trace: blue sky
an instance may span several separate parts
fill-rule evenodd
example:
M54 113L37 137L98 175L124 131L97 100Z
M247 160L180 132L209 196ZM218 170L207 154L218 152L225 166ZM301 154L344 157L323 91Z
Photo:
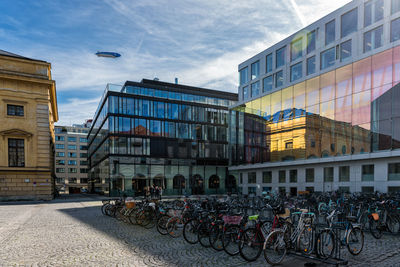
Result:
M143 78L151 78L158 77L161 81L173 82L175 77L179 77L179 83L237 93L237 65L291 34L347 3L350 0L301 0L245 0L186 0L50 0L31 1L21 0L0 0L0 49L26 56L52 62L53 77L56 81L60 120L57 125L69 125L75 123L81 123L88 118L92 118L107 83L123 84L126 80L139 81ZM93 54L99 51L114 51L122 54L120 59L99 58Z

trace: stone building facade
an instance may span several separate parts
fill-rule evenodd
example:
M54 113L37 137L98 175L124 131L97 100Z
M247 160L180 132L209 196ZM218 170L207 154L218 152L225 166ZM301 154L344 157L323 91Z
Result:
M52 199L54 191L54 124L58 119L57 103L55 82L51 76L51 64L47 62L28 58L0 50L0 200L43 199Z

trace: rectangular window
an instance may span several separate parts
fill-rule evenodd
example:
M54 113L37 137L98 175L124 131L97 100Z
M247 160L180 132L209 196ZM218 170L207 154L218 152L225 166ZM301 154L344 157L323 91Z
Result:
M68 178L68 182L69 184L73 184L77 183L77 178Z
M68 145L68 150L76 150L77 148L77 146L75 145Z
M302 62L296 64L292 66L291 67L291 82L295 81L301 78L302 76Z
M335 41L335 20L333 20L329 22L325 25L325 45L327 45Z
M341 37L343 38L354 32L356 32L358 27L358 9L356 8L348 12L341 16Z
M400 163L391 163L389 164L388 165L388 180L391 181L396 181L400 180Z
M276 75L275 86L277 88L283 86L283 71L280 71L275 74Z
M267 73L271 72L273 68L272 63L273 65L273 61L272 54L270 54L266 56L266 73Z
M304 189L310 193L313 193L315 189L313 188L315 187L307 187Z
M364 34L364 52L367 52L377 48L381 47L383 43L383 26L381 26L377 28L372 30L365 33Z
M56 183L59 184L64 184L65 183L65 179L63 178L56 178Z
M362 186L361 188L361 192L365 194L370 194L374 193L374 187L372 186Z
M77 138L76 140L76 137L68 137L68 142L76 142Z
M332 167L325 167L324 170L324 182L333 182L334 176L334 168Z
M65 169L63 168L56 168L56 173L65 173Z
M77 165L77 161L75 160L69 160L68 163L68 165Z
M80 161L80 165L88 165L88 161Z
M72 158L76 158L77 154L74 152L68 152L68 157Z
M249 88L250 87L246 86L244 87L243 88L243 99L245 100L250 98Z
M256 192L256 187L248 187L248 193L251 194L255 194Z
M56 160L56 165L65 165L65 160Z
M374 181L374 165L372 164L370 165L362 165L362 181Z
M334 47L332 48L327 50L323 52L321 52L321 70L325 69L334 65L335 63L335 49Z
M64 157L65 155L65 153L63 152L56 152L56 157Z
M272 190L272 188L270 187L262 187L264 193L265 192L271 192Z
M299 39L292 42L291 45L291 61L293 61L297 59L302 57L302 49L303 51L302 42L302 38L299 38Z
M315 50L316 46L316 32L315 30L307 34L307 54L313 52Z
M68 172L71 173L77 173L77 169L75 168L68 168Z
M366 2L364 5L364 27L366 27L370 25L383 19L384 11L384 0L373 0Z
M263 182L264 184L268 184L272 183L272 172L270 171L267 171L263 172Z
M400 0L391 0L391 14L392 14L396 13L400 11Z
M307 75L310 75L315 73L316 69L316 58L317 57L313 56L307 59Z
M263 92L267 92L272 91L273 87L273 76L271 76L273 75L269 76L263 79Z
M313 183L315 178L313 177L315 177L314 174L314 168L310 168L306 169L306 182L309 183Z
M392 21L391 24L391 42L392 42L396 41L400 39L400 18L397 19Z
M24 152L24 139L17 139L9 138L8 141L8 149L9 167L24 167L25 165Z
M340 58L342 62L347 60L351 58L352 52L352 43L351 39L345 42L341 43L340 48Z
M248 173L248 184L255 184L256 182L256 172L250 172L252 173Z
M12 116L24 116L24 107L19 105L15 105L7 104L7 115Z
M239 71L240 81L240 85L242 85L248 82L249 78L248 79L249 74L248 71L248 67L246 67L244 68Z
M85 145L80 145L80 150L86 150L89 148Z
M56 141L64 141L64 139L65 141L64 136L56 136Z
M258 61L256 62L251 64L251 78L252 80L258 78L260 73L260 62Z
M259 95L260 93L260 82L258 81L252 84L251 85L251 97L254 97Z
M285 51L286 47L283 47L276 51L276 68L278 68L284 65L285 63Z
M88 178L80 178L80 183L83 184L87 184L88 182Z
M350 193L350 188L346 186L339 186L338 191L341 193Z
M80 153L80 158L87 158L87 155L89 154L85 153Z
M81 142L87 143L85 142L87 142L87 138L82 138L81 136L80 141Z
M293 141L287 141L289 142L285 142L285 149L293 149Z
M340 166L339 169L339 182L349 182L350 180L350 167L348 166Z
M80 173L88 173L88 169L86 168L80 168Z
M56 149L65 149L65 148L64 144L56 144Z
M284 170L280 170L279 173L279 183L286 183L286 171Z
M290 170L289 175L290 173L290 183L297 183L297 170Z

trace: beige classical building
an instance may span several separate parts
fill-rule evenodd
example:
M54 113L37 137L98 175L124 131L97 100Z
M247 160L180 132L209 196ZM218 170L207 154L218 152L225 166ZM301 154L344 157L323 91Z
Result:
M55 141L54 124L58 119L58 115L55 83L51 76L51 64L47 62L28 58L0 50L0 200L25 199L52 199L54 191L54 145Z

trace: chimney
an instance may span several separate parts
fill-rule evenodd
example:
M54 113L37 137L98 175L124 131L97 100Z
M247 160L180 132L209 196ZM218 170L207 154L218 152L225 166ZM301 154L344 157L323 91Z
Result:
M178 78L175 78L175 84L178 84Z

